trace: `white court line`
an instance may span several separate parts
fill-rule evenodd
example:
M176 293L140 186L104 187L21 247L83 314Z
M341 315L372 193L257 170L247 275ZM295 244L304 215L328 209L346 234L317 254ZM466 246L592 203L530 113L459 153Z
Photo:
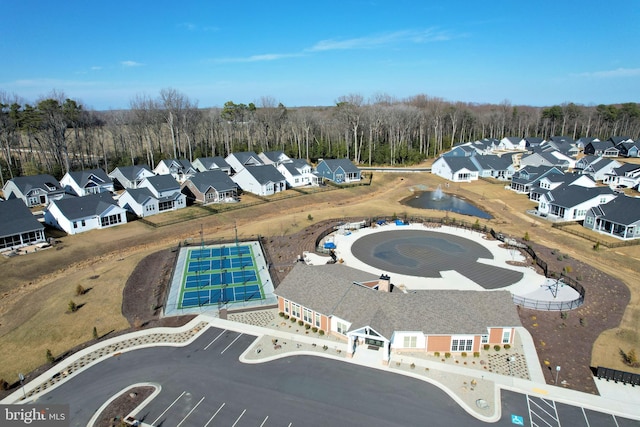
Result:
M222 354L238 340L243 334L241 333L219 354Z
M215 417L225 405L225 403L222 403L220 407L218 409L212 416L208 421L203 427L207 427Z
M261 423L259 427L263 427L264 426L266 422L269 417L267 416L266 416L262 423Z
M203 350L207 350L210 346L224 334L227 330L225 329L205 347L204 348Z
M588 420L587 416L585 412L584 407L581 407L583 415L585 419L585 421L587 425L587 427L590 427L590 424Z
M237 419L232 426L233 427L235 427L243 415L245 414L246 410L245 408L243 411Z
M158 420L167 412L168 412L171 407L187 392L183 390L182 394L175 399L165 410L165 411L160 414L151 424L151 425L155 425Z
M176 427L180 427L185 420L189 417L202 402L205 398L206 397L202 397L202 398L182 420L182 421L179 422Z

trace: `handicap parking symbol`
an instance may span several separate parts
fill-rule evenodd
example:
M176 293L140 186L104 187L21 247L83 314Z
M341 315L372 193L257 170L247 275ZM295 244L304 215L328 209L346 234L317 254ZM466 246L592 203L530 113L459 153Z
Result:
M518 425L520 426L524 426L524 420L522 416L512 414L511 416L511 420L512 424Z

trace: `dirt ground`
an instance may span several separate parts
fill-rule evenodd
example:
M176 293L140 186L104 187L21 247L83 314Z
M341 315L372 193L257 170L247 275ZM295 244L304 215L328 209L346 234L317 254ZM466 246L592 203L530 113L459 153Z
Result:
M178 222L165 226L155 227L136 222L106 230L61 237L58 247L40 253L0 260L4 277L0 287L0 377L14 383L15 372L30 372L45 362L44 351L50 348L56 357L62 357L72 348L91 341L91 327L96 324L101 338L133 328L169 323L182 323L187 319L159 320L157 316L164 297L163 283L167 280L177 244L181 241L226 239L263 236L267 236L267 248L280 276L303 250L313 250L316 232L323 229L321 222L386 215L445 216L442 212L409 208L398 203L418 187L434 187L445 182L430 174L414 173L375 173L372 186L343 189L283 199L259 205ZM522 322L534 335L542 363L547 360L550 366L561 366L568 387L594 393L589 367L599 365L628 370L620 361L619 350L640 349L640 284L631 279L637 274L640 247L593 250L591 242L551 227L548 223L528 215L524 212L535 205L524 197L504 189L504 183L480 182L452 185L446 190L467 198L493 215L493 220L481 220L480 224L518 238L527 232L535 249L543 252L548 249L550 269L558 271L569 265L587 291L586 306L568 313L564 319L557 313L521 311ZM77 313L67 314L65 307L70 298L84 305ZM74 296L77 283L91 289L86 295ZM566 256L554 268L552 249ZM475 218L446 214L473 222Z

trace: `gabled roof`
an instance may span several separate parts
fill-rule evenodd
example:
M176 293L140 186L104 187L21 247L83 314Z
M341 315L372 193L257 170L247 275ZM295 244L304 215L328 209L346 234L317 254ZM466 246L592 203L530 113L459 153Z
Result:
M515 173L512 177L512 181L514 182L526 184L528 183L532 183L542 178L551 174L563 175L564 173L558 169L554 166L537 166L527 165Z
M55 192L61 192L62 190L58 181L52 176L48 174L39 174L41 175L15 177L10 180L24 195L34 189L41 189L48 193Z
M575 143L574 139L568 136L552 136L549 142L553 142L557 144L573 144Z
M220 170L213 170L197 173L188 180L202 193L206 193L209 188L212 188L219 192L237 189L237 184L224 172Z
M129 194L133 199L135 201L140 205L142 205L151 199L155 199L155 197L151 191L147 188L143 187L144 188L130 189L125 189L125 193Z
M223 157L219 156L213 157L204 157L196 159L208 170L219 169L231 169L230 165L226 161Z
M174 190L179 191L180 187L179 183L170 175L156 175L144 179L149 182L149 184L159 192Z
M285 180L284 176L272 165L258 165L256 166L248 166L245 170L249 173L256 179L256 181L262 185L266 184L270 182L280 182Z
M119 173L129 181L133 181L141 177L143 172L147 172L147 175L153 174L148 165L142 164L141 165L125 166L116 167L110 174L114 174L114 172L119 171Z
M91 169L93 170L77 171L72 171L67 173L70 178L80 187L83 188L91 182L95 182L97 184L111 183L112 181L102 169Z
M275 291L277 295L329 316L336 316L351 323L351 331L368 325L389 339L394 331L421 331L426 334L486 334L489 326L517 326L521 324L509 291L495 291L491 292L475 291L440 290L416 291L410 293L378 291L356 284L376 280L379 276L338 264L331 265L309 266L303 263L296 263L292 271L288 274ZM456 308L456 316L451 315L452 306Z
M169 168L174 167L175 167L184 172L184 171L188 171L190 169L195 170L195 169L191 163L191 162L186 159L165 159L158 162L164 164Z
M0 237L9 236L36 230L41 230L45 227L34 216L21 199L11 199L0 203Z
M284 152L285 151L269 151L267 152L262 152L260 156L262 157L262 156L267 159L272 163L278 163L291 160Z
M596 208L592 208L592 212L598 216L602 216L606 218L606 220L623 225L630 225L636 222L640 221L640 198L624 196L619 196L607 203L600 205Z
M612 174L616 175L617 176L624 176L626 173L640 170L640 164L624 163L622 165L612 170Z
M525 139L527 147L528 146L536 146L541 144L545 141L543 138L537 137L527 137L523 139Z
M452 171L452 172L456 172L463 169L466 169L470 171L474 171L478 172L479 171L478 167L475 163L471 161L471 157L441 157L447 164Z
M491 170L500 171L509 169L512 165L512 159L508 156L486 155L480 155L472 157L472 162L476 162L484 170Z
M56 205L63 215L69 220L85 218L95 216L99 216L108 209L117 205L112 196L108 193L101 193L84 196L85 197L68 197L51 202Z
M616 145L623 142L631 142L632 140L630 137L626 136L613 136L608 139L612 144Z
M599 158L589 164L588 168L596 172L608 166L612 163L619 163L615 160L602 157L599 157Z
M594 188L577 186L562 186L547 193L548 194L547 198L554 205L566 208L570 208L587 201L592 200L602 195L607 195L616 194L608 187L592 187Z
M260 165L264 164L257 154L253 151L248 151L244 152L234 152L229 155L234 157L238 160L241 165L251 165L255 164Z
M346 158L341 159L324 159L322 160L331 171L334 172L339 168L341 168L347 173L356 173L360 171L350 160Z
M607 140L605 141L593 141L589 143L584 147L589 146L593 147L594 151L596 152L601 151L605 151L605 150L610 148L614 148L614 144L611 140Z

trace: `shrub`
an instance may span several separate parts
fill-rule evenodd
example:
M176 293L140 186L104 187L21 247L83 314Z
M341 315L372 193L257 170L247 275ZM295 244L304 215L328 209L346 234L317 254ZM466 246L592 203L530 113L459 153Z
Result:
M290 320L293 324L294 323L296 322L296 318L292 317L291 316Z
M94 325L92 333L93 339L98 339L98 334L97 329Z
M279 316L281 317L285 317L285 313L283 312L279 312Z
M303 320L298 320L298 325L301 326L304 324Z
M283 316L285 319L289 319L291 317L287 314L283 314L285 315Z
M504 344L504 349L507 350L511 348L510 344Z
M327 350L328 348L328 346L327 345L323 345L322 349L323 347L323 350Z
M0 379L0 390L7 390L9 386L8 382L3 379Z
M312 327L308 324L305 324L305 329L308 330Z
M529 233L527 232L525 232L523 239L525 241L529 241L530 239Z
M321 330L318 330L319 335L322 336L325 334L324 330L320 329Z
M480 356L480 352L477 352L477 351L473 353L473 357L475 358L479 358Z
M78 309L78 307L76 303L72 300L70 300L68 304L68 311L72 313L77 311Z
M483 347L484 350L487 351L490 349L490 344L484 344Z
M599 251L600 247L600 242L596 242L594 246L593 245L593 250L595 251Z
M563 268L563 269L566 274L568 274L572 272L572 267L568 265Z
M415 367L415 363L411 363L410 366L411 369L414 369Z
M451 353L447 352L445 352L444 356L446 357L444 358L449 358L451 357Z
M497 344L495 345L494 346L494 350L496 351L500 351L501 347L501 346Z
M436 357L440 357L440 352L436 351L435 353L434 351L434 356Z
M567 320L568 314L567 312L566 312L561 312L560 315L561 319L565 320L566 318Z
M307 218L310 222L311 221L313 220L313 216L310 214L308 214Z
M49 349L47 349L46 352L46 358L49 363L53 363L55 361L55 357L52 354L51 350Z
M461 355L461 357L467 357L467 353L466 352L462 352Z
M314 327L311 328L314 333L318 332L318 328L314 326Z
M76 295L77 296L84 295L86 292L86 290L82 285L78 284L75 291Z

